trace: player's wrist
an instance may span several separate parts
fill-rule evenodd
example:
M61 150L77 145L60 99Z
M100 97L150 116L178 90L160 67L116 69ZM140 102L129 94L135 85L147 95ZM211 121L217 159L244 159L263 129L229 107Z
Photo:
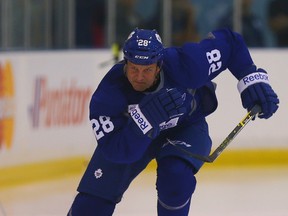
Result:
M143 134L146 134L153 128L151 123L150 123L142 112L138 105L136 105L134 109L131 110L130 114L131 118Z
M257 83L265 83L269 85L269 78L267 73L263 70L261 71L257 71L253 73L251 73L245 76L241 79L239 81L237 85L238 90L240 94L247 88L252 85L256 84Z

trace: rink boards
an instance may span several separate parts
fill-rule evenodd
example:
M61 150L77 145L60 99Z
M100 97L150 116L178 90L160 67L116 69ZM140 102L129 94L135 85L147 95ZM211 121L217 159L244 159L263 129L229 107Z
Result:
M6 52L0 54L0 83L2 87L0 93L0 187L44 179L58 177L83 172L96 145L95 139L92 133L88 119L88 103L91 95L110 66L101 64L112 59L112 55L109 50L86 51L27 52ZM282 106L274 117L266 121L258 119L250 123L235 139L220 157L214 163L206 166L212 167L223 165L276 165L287 164L287 147L288 137L286 125L287 111L284 107L288 102L286 86L287 75L285 61L288 57L288 50L260 50L252 50L252 55L256 64L266 69L270 76L270 81L280 98ZM217 91L219 106L217 112L207 118L210 125L210 132L214 147L217 147L239 121L246 114L241 105L240 98L236 87L237 81L230 73L226 71L214 80L218 84ZM155 162L150 167L155 167Z

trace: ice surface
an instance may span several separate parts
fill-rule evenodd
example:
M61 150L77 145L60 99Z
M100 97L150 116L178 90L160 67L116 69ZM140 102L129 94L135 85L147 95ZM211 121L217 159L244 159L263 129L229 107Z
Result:
M209 169L205 167L197 174L198 184L192 199L191 210L189 216L221 216L225 215L238 216L288 216L288 210L287 200L288 196L288 167L279 167L243 168L236 167L212 169L210 165ZM76 188L81 176L75 176L68 178L36 183L10 188L0 189L0 216L65 216L76 193ZM156 203L155 178L155 172L143 172L132 184L124 196L122 201L117 207L114 214L116 216L156 216Z

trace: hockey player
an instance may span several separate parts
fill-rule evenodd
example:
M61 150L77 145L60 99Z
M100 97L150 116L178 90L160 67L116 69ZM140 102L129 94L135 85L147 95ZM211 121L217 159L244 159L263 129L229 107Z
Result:
M135 29L129 36L123 47L124 60L113 66L103 79L91 98L90 107L90 118L98 145L84 174L78 188L78 193L67 215L78 216L109 216L113 214L116 204L120 202L123 194L129 186L133 179L142 171L152 159L156 159L157 165L157 180L156 185L158 196L157 211L159 216L188 216L192 194L195 190L196 182L195 175L204 163L188 156L169 144L168 139L174 141L187 150L200 155L209 155L211 148L211 142L205 117L217 109L217 101L211 80L227 68L239 80L238 87L244 109L250 110L256 103L263 108L259 118L267 119L273 115L278 108L279 99L269 84L268 75L266 71L255 66L251 58L248 50L240 35L227 29L217 30L208 34L207 38L198 43L187 43L180 47L164 48L159 35L155 30Z

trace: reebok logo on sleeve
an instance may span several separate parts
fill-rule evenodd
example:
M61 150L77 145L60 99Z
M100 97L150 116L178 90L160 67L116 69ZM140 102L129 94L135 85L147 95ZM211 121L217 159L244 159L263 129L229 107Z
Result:
M142 132L144 134L145 134L150 130L152 129L152 126L145 117L141 111L138 105L134 107L134 108L130 110L130 114L133 120Z
M269 84L269 79L267 74L266 73L257 72L249 74L240 80L237 85L238 90L240 94L248 87L251 85L262 82L265 83Z

